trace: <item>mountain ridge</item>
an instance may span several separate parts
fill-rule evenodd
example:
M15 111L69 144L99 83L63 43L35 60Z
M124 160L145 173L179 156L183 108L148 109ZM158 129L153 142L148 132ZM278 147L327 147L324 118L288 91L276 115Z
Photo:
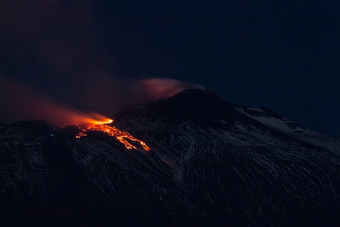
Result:
M266 109L240 106L228 104L213 93L206 91L189 90L172 97L116 114L114 125L142 140L152 149L148 153L140 149L128 150L114 138L98 133L93 133L79 139L74 138L76 133L72 127L56 130L48 129L48 123L34 122L0 126L0 205L0 222L13 224L21 221L37 225L49 225L51 217L58 224L98 225L123 224L138 225L162 223L171 225L178 224L264 226L310 225L324 225L335 226L339 221L338 214L340 210L340 139L314 132Z

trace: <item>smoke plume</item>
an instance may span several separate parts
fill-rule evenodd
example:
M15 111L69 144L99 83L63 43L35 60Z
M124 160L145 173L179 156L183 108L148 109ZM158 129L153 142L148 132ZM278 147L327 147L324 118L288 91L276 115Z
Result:
M23 0L15 1L3 1L0 5L0 47L3 51L0 56L5 60L0 63L0 85L1 99L0 122L8 123L19 120L47 120L58 125L74 124L83 122L92 117L94 112L109 116L117 110L125 106L146 102L165 97L172 96L189 85L175 80L164 78L133 78L116 74L116 61L106 53L103 47L99 47L96 39L95 20L95 14L93 10L92 1L88 0L73 1L51 0L46 1L40 0L29 1Z

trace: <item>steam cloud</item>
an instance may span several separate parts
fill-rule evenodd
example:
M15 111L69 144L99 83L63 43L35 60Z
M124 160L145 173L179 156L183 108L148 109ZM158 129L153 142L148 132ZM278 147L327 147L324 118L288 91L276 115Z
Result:
M105 120L106 116L87 110L80 110L72 106L60 103L36 90L18 81L13 80L0 75L0 82L1 86L0 93L0 104L2 107L0 113L0 120L7 123L20 120L46 120L56 125L61 126L76 124L89 123L89 120ZM135 96L140 98L133 100L126 100L126 105L130 105L149 101L161 98L167 98L179 92L184 89L186 85L184 83L171 79L158 79L148 79L134 82L133 84L137 86L136 89L129 91L131 97ZM89 107L93 107L96 111L102 113L106 111L113 111L117 108L122 107L114 103L109 102L105 99L100 102L96 103L96 107L88 103ZM94 96L105 96L114 99L115 93L110 93L111 89L110 85L101 87L101 90L96 91ZM98 87L94 86L89 89L95 89ZM105 115L109 115L113 112L109 112Z
M2 107L1 114L1 119L7 121L12 121L13 119L24 120L47 120L56 125L61 126L86 123L91 119L98 120L103 120L107 117L94 113L83 113L69 106L66 106L56 102L43 96L31 88L17 82L15 82L7 78L0 76L0 83L2 84L2 88L0 91L0 103Z
M47 1L39 0L32 1L18 0L16 1L3 1L0 5L0 46L3 51L2 58L6 60L0 63L0 122L8 123L19 120L47 120L57 125L75 124L83 122L89 116L94 117L92 112L97 112L108 116L118 109L130 105L146 102L165 97L172 96L190 85L172 79L162 78L136 79L114 74L115 70L115 61L97 46L94 26L95 18L91 0L72 1L52 0ZM103 116L94 116L98 118Z

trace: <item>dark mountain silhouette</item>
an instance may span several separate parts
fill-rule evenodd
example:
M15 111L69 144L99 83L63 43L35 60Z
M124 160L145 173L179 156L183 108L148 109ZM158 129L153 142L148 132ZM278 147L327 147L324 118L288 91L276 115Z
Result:
M130 133L148 144L152 151L146 152L142 149L128 150L114 138L101 133L92 133L79 139L75 138L76 129L72 127L54 130L47 122L19 122L9 125L0 124L0 222L6 224L43 226L78 225L84 226L101 225L107 226L118 225L160 225L193 224L201 226L221 225L278 226L304 225L321 226L336 226L339 220L340 164L340 141L337 137L319 134L285 118L267 108L246 107L229 104L210 91L194 90L186 90L172 97L125 110L114 115L115 126Z

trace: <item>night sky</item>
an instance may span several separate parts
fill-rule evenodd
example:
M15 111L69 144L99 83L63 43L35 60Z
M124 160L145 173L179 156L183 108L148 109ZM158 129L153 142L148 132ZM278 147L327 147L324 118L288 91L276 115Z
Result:
M316 131L340 135L340 73L339 69L340 57L340 1L241 1L114 1L110 0L82 1L37 0L33 1L18 0L7 3L0 3L0 42L1 52L0 75L4 81L15 80L55 99L65 101L81 110L84 105L78 100L90 96L89 92L98 90L81 89L79 83L86 87L87 81L95 86L94 78L98 77L98 84L113 84L115 96L126 96L133 97L137 93L131 92L134 88L129 81L148 78L170 78L190 83L202 85L214 91L230 103L254 106L266 106L288 118ZM2 113L10 100L7 96L0 101ZM76 95L69 95L69 91L76 91Z

